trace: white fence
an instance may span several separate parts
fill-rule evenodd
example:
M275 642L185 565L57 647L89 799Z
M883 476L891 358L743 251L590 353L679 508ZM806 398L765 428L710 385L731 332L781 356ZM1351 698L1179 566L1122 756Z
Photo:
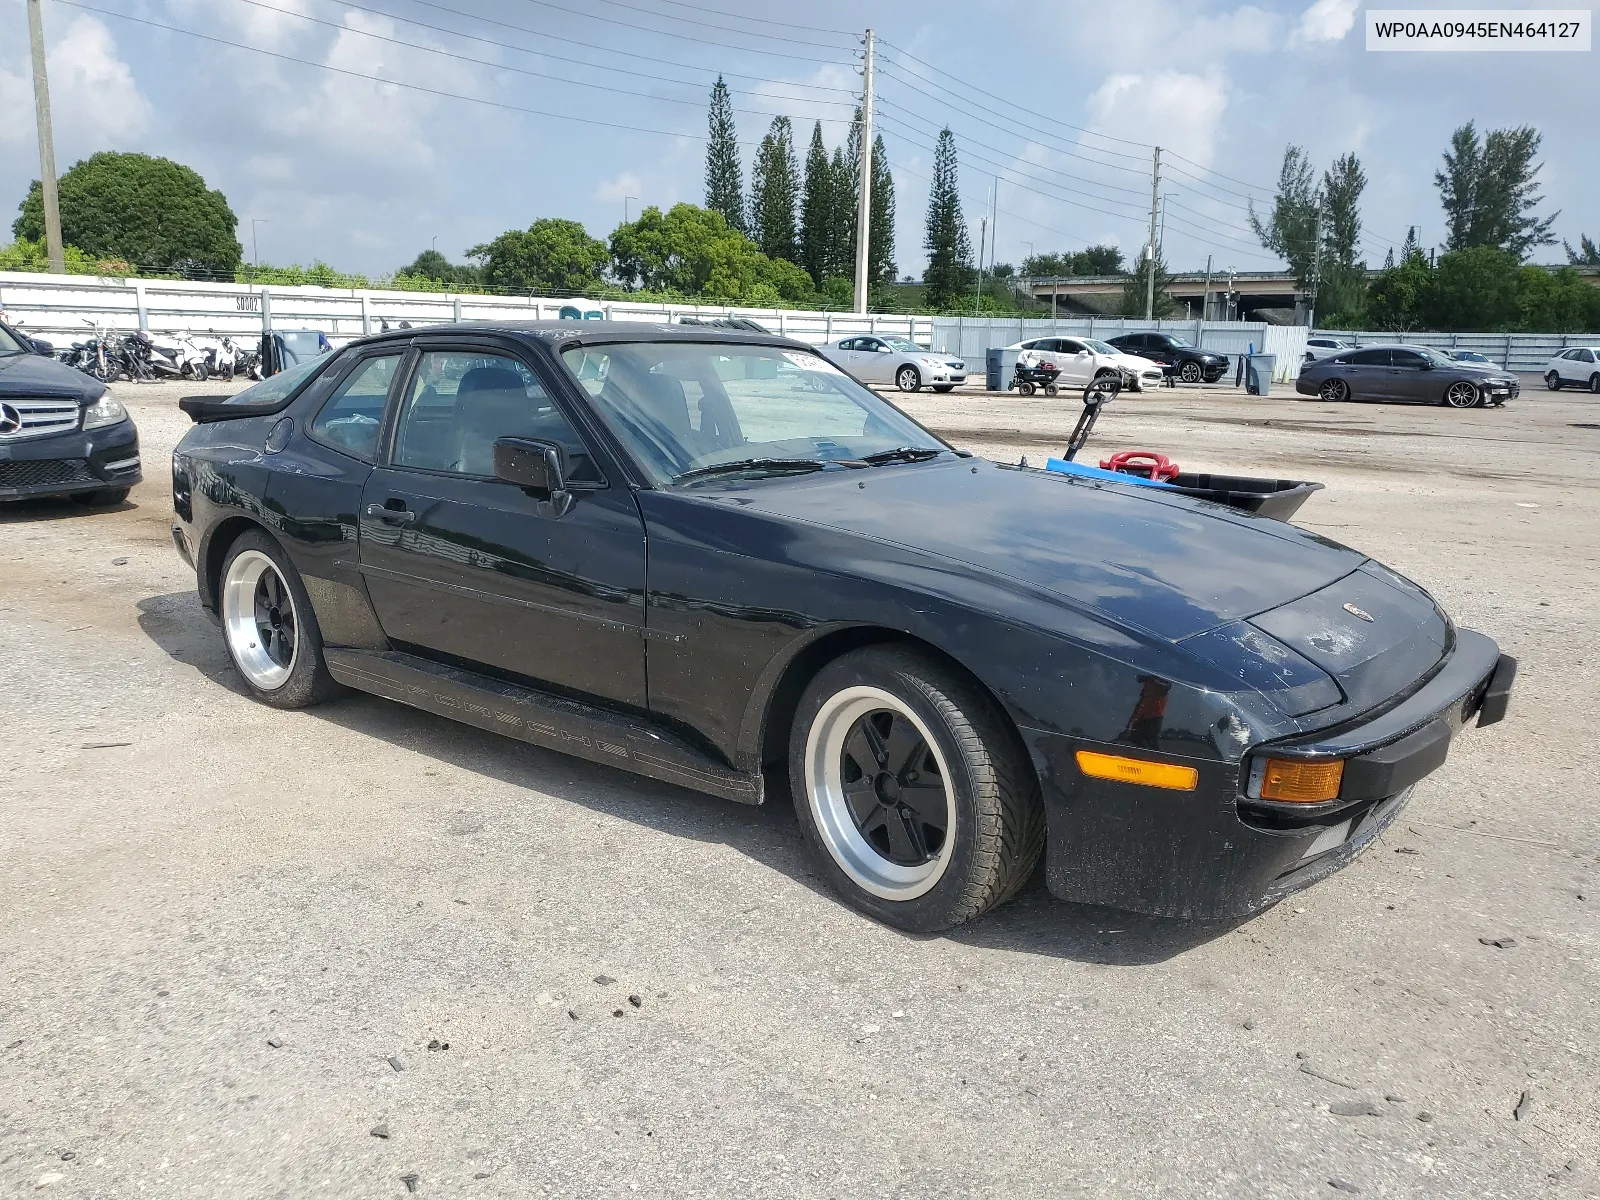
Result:
M986 348L1006 346L1027 339L1057 335L1107 339L1131 332L1160 331L1180 336L1200 348L1229 355L1231 359L1251 351L1277 355L1274 377L1279 383L1295 380L1304 355L1308 330L1303 326L1285 326L1246 322L1213 322L1193 320L1146 320L1133 318L1064 316L1046 319L933 317L933 350L963 356L970 371L983 372Z
M882 333L929 344L933 319L925 316L878 315L522 297L153 280L0 272L0 306L19 328L60 345L81 339L95 328L253 337L266 329L323 331L335 346L401 321L417 325L445 322L557 319L564 305L603 312L607 319L670 322L683 315L748 317L776 333L816 344L854 333Z
M1361 345L1409 344L1426 346L1445 351L1455 349L1476 351L1509 371L1534 373L1543 372L1551 357L1570 346L1592 346L1600 342L1600 334L1556 334L1529 333L1497 334L1421 332L1372 332L1318 331L1319 336L1335 337Z

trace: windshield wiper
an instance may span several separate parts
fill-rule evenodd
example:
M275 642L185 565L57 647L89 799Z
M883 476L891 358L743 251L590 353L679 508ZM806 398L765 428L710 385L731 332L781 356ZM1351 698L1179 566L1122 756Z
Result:
M944 452L942 449L909 447L901 447L861 456L860 460L876 466L893 461L916 462L936 457Z
M806 472L822 470L827 463L812 459L752 458L741 460L710 464L685 471L674 477L674 483L691 479L752 470L765 470L789 472Z

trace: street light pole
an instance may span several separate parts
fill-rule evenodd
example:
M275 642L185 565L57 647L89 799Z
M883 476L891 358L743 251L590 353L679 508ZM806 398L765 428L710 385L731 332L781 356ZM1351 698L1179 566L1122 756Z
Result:
M260 223L270 223L270 219L252 218L251 222L253 255L253 265L255 273L259 271L259 245L257 228Z
M47 254L50 271L59 274L65 273L64 249L59 208L58 186L54 156L53 137L40 0L27 0L27 6L41 173L41 190Z

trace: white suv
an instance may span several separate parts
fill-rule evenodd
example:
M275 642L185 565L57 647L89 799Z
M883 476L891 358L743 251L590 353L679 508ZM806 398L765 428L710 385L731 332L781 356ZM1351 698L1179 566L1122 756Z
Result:
M1326 336L1314 336L1307 339L1304 361L1311 362L1356 348L1354 341Z
M1550 360L1544 375L1547 386L1550 390L1558 390L1567 385L1583 387L1594 393L1600 393L1600 346L1573 347L1560 352Z

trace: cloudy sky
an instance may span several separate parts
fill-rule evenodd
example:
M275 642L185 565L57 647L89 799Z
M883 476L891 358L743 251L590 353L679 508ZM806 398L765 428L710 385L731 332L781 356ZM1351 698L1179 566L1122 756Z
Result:
M1344 151L1359 153L1371 180L1365 200L1366 247L1374 264L1415 223L1425 246L1444 236L1432 174L1453 127L1470 118L1485 128L1531 123L1544 133L1545 212L1560 210L1557 234L1600 236L1600 156L1596 156L1595 54L1369 54L1354 0L1242 4L1189 0L920 0L810 0L801 6L712 0L382 0L43 0L59 169L100 149L139 150L188 163L230 199L248 259L254 218L262 262L327 262L371 274L388 273L434 243L453 258L501 231L547 215L579 219L598 237L643 205L702 200L706 93L718 71L728 76L746 161L775 113L792 117L804 142L819 118L830 146L841 138L857 86L856 38L869 23L880 37L879 112L898 191L897 252L902 272L919 273L926 191L936 130L949 123L962 150L962 193L976 244L979 214L995 204L1000 261L1108 240L1134 253L1148 220L1150 145L1170 148L1164 248L1173 268L1278 266L1245 231L1245 202L1268 198L1286 142L1304 144L1319 168ZM0 210L10 217L38 170L23 0L0 1Z

